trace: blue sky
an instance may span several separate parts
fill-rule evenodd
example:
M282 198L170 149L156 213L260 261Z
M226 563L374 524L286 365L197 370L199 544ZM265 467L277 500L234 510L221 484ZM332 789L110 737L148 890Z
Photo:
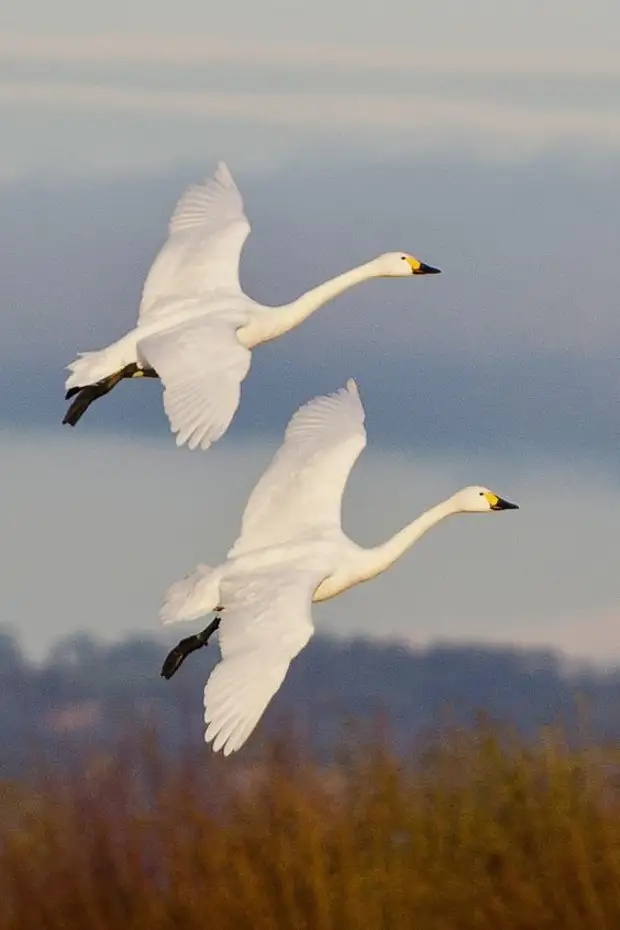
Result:
M439 637L550 645L596 659L618 659L616 533L620 508L618 481L618 361L620 74L616 47L620 10L610 3L527 2L500 10L490 2L393 3L388 10L343 4L237 3L215 11L202 2L85 5L28 0L0 11L0 108L4 128L0 167L0 425L5 475L4 525L11 528L11 546L0 570L6 619L22 632L27 648L40 653L58 633L87 628L112 637L134 629L157 630L157 605L167 584L199 562L221 558L235 535L244 501L298 403L356 376L368 411L369 445L354 474L344 510L348 528L363 542L375 542L464 483L485 483L522 504L520 513L440 527L389 574L314 612L321 629L395 636L417 644ZM405 249L445 270L439 278L374 282L343 297L284 339L257 352L238 419L221 445L205 455L178 452L168 434L156 383L123 385L73 431L61 427L63 367L79 350L99 347L133 326L142 280L164 236L167 218L184 185L209 173L220 157L227 159L243 191L253 230L243 255L242 278L251 295L275 304L383 250Z

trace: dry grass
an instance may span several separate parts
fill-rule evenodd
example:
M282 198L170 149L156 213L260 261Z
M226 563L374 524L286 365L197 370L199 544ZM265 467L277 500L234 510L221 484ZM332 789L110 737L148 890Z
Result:
M301 755L296 741L270 747L249 769L242 758L223 760L204 750L197 759L164 764L154 744L144 740L137 748L94 763L81 775L41 778L38 791L8 790L0 795L2 811L12 814L0 843L0 930L346 930L607 930L620 928L620 799L614 781L620 755L614 748L569 751L558 738L543 733L533 746L481 726L476 731L452 733L409 764L393 755L385 739L351 739L336 767L320 768Z

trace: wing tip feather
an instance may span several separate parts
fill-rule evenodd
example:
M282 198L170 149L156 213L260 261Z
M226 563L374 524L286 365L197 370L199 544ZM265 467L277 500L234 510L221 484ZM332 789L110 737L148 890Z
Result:
M235 183L229 167L226 161L221 158L217 163L215 168L214 177L221 181L224 181L229 184L234 184Z
M169 220L168 229L170 235L201 225L220 201L228 205L224 208L229 212L228 221L234 218L245 219L242 196L234 180L228 165L224 160L219 160L212 174L205 177L202 181L189 184L182 193Z

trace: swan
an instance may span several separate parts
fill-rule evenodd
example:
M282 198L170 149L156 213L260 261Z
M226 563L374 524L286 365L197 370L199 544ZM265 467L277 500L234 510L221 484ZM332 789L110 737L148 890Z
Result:
M434 274L440 271L405 253L386 253L313 288L289 304L276 307L263 306L242 293L239 278L240 253L251 230L240 193L225 162L219 163L213 176L185 190L169 221L169 236L152 265L143 287L137 326L105 349L81 353L68 367L70 374L65 381L66 400L74 398L62 422L74 427L91 403L114 388L123 378L158 377L163 385L163 404L178 446L206 449L226 432L239 405L241 384L250 369L252 347L276 338L302 323L315 310L353 286L373 278Z
M164 623L195 619L210 612L221 613L200 633L182 640L167 656L160 674L170 679L190 653L205 645L212 633L218 630L221 659L211 673L204 690L205 740L227 755L243 746L283 681L292 660L313 635L311 603L327 600L385 571L434 525L448 516L461 513L486 513L519 508L482 486L468 486L425 512L386 542L370 549L362 548L345 535L341 527L341 503L348 475L366 443L365 414L355 381L351 379L338 392L313 399L295 412L286 430L284 442L251 493L243 515L240 534L223 563L214 568L203 565L168 588L159 614Z

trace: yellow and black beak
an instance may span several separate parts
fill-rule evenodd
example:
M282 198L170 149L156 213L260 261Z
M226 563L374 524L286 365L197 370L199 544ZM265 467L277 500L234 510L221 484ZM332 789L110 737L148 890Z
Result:
M435 267L428 265L424 263L420 263L419 267L413 270L414 274L422 275L431 274L437 274L441 273L441 270Z
M417 275L432 274L436 274L441 273L441 270L432 266L426 264L412 257L408 257L407 260L412 270L412 273Z
M494 511L498 511L515 509L519 509L519 505L508 501L499 497L491 492L489 492L485 495L493 512Z

